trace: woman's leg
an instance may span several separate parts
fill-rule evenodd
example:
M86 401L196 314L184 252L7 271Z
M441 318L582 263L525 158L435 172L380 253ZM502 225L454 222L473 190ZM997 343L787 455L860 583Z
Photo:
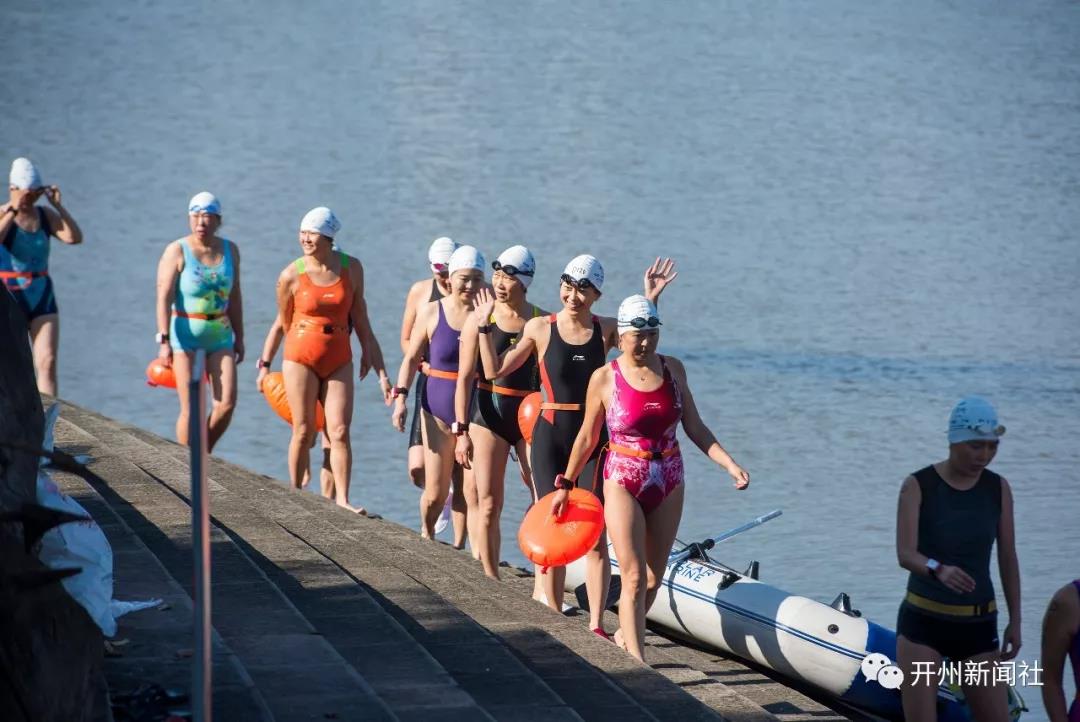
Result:
M211 385L212 403L208 424L208 451L212 452L215 445L227 429L235 408L237 392L235 356L231 348L208 354L206 362Z
M453 493L451 501L451 519L454 536L453 546L457 549L464 549L468 536L468 508L466 498L466 486L473 486L472 471L465 469L453 462L453 449L456 438L450 434L447 444L450 448L451 468L451 486Z
M424 443L424 463L425 485L420 498L421 536L428 539L434 539L434 528L450 490L453 462L454 443L448 429L444 431L440 427L440 422L427 412L422 412L421 426Z
M941 669L942 655L931 647L911 641L901 634L897 634L897 664L904 673L905 681L901 687L902 704L905 720L936 720L936 707L938 683L936 674L931 674L928 681L924 671L936 672ZM916 669L924 670L920 675L916 675Z
M475 446L474 449L474 457L469 469L461 469L463 481L463 489L466 505L466 530L471 554L476 561L481 560L481 548L478 541L480 537L477 527L479 515L479 504L475 474ZM459 471L459 465L455 463L455 472Z
M310 459L309 452L315 432L315 404L319 391L320 382L317 376L309 367L294 361L286 360L281 364L287 398L293 423L293 430L288 451L288 459L291 485L295 489L300 489L305 476L310 473Z
M645 541L647 572L645 608L646 613L651 607L655 599L666 570L667 561L680 523L684 499L685 485L681 483L646 517L646 532Z
M175 430L177 442L183 446L188 446L188 436L190 409L189 386L193 361L193 356L188 352L174 348L172 354L172 366L176 381L176 389L179 401L179 412L176 423Z
M961 668L968 669L970 664L988 670L986 679L975 685L962 684L963 691L972 713L972 717L979 722L1008 722L1010 717L1007 685L1003 682L994 682L994 668L999 659L999 652L992 651L966 659Z
M330 464L333 476L335 500L337 505L358 513L366 513L362 507L352 506L349 502L349 492L351 480L351 464L352 460L350 431L353 408L353 365L351 361L337 368L325 381L325 396L324 407L326 432L330 440Z
M619 563L621 583L621 591L618 610L621 642L632 656L643 661L643 640L644 634L647 584L646 527L645 517L636 499L614 480L606 480L605 485L605 522Z
M473 443L473 472L476 490L476 527L470 530L473 546L480 551L480 557L486 576L499 579L499 561L501 538L499 523L504 500L504 480L509 450L509 445L504 439L485 427L474 425L469 428Z
M58 348L59 326L58 314L53 313L36 317L30 323L29 328L38 392L53 396L57 396L57 380L56 363Z
M321 436L322 463L320 470L320 487L322 496L332 500L335 498L334 485L334 477L332 471L330 460L331 448L331 443L325 427Z

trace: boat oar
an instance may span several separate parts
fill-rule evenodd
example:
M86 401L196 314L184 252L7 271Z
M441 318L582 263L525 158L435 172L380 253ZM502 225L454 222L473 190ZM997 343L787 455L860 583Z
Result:
M693 544L682 550L669 555L668 565L676 565L689 558L693 553L696 547L706 551L711 549L718 543L733 537L777 517L783 513L780 509L776 509L742 525L705 540L698 544Z

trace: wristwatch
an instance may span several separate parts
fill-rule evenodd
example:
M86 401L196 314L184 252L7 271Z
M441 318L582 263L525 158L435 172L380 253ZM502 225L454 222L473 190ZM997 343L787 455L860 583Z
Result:
M936 578L937 571L938 571L941 565L936 559L928 558L926 562L926 567L930 576Z
M554 484L555 488L569 491L573 489L576 481L568 479L561 473L560 473L555 476Z
M468 422L458 422L456 421L451 424L451 429L452 433L456 436L462 436L468 432L469 424Z
M391 390L391 398L395 399L400 396L407 397L409 390L407 387L394 386Z
M260 358L256 362L256 367L258 371L264 368L270 368L271 363Z
M160 332L155 334L155 342L159 344L165 343L169 341L170 337L168 333L162 333Z
M492 329L491 324L486 324L478 326L478 333L483 334L489 334Z

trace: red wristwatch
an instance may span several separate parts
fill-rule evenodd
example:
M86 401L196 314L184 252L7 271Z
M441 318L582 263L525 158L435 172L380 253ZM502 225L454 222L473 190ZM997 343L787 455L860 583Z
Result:
M561 473L556 475L554 482L554 486L558 489L566 490L568 491L574 489L576 482L573 480L568 479Z

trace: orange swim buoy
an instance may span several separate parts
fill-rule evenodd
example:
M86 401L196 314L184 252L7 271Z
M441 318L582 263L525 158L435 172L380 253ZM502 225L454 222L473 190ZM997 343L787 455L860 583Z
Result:
M263 379L261 390L269 405L277 414L291 426L292 419L287 399L283 377L281 372L271 372ZM316 401L316 429L321 432L326 424L322 402Z
M595 547L604 529L604 511L599 498L587 490L576 488L570 491L567 511L560 520L551 515L552 492L539 500L529 509L519 529L518 542L523 553L529 560L542 567L542 571L554 566L564 566L583 556Z
M154 358L148 365L146 371L147 385L152 386L161 386L174 389L176 388L176 380L174 371L172 368L161 363L160 359Z
M538 391L525 396L518 407L517 416L520 431L527 444L531 444L534 427L540 412L540 405L542 401L542 394Z

